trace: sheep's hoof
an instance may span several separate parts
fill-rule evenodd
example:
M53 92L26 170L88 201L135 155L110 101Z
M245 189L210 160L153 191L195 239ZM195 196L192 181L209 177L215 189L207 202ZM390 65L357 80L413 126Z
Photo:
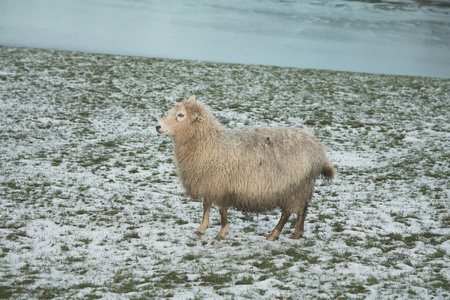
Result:
M219 234L216 235L216 239L219 240L221 240L225 238L226 234L223 234L223 235L219 233Z
M302 237L303 233L299 233L295 234L297 233L292 233L290 237L290 239L298 239Z
M217 238L220 239L225 238L225 237L229 232L230 231L226 231L224 232L220 231L217 235Z
M277 236L270 234L272 235L269 235L266 239L266 240L271 241L275 241L279 239L279 236Z
M220 239L225 237L230 231L228 224L221 228L221 229L217 235L217 238Z
M198 235L203 235L206 230L208 227L209 226L200 225L195 233Z

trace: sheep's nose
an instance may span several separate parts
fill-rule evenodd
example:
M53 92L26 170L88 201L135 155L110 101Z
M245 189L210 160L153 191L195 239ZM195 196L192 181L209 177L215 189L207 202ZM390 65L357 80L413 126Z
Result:
M160 128L161 130L161 125L156 125L156 129L158 132Z

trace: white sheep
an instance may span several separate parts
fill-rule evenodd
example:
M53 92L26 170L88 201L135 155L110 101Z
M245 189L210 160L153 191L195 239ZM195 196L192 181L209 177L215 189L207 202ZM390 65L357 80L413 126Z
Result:
M210 208L214 202L219 208L221 219L221 228L217 237L223 237L230 232L226 214L230 206L245 212L263 212L280 207L282 211L281 219L267 239L272 240L278 239L285 224L293 212L298 214L295 230L290 237L296 240L303 235L307 208L313 194L315 180L321 175L330 181L334 176L334 168L326 157L324 148L311 133L302 129L282 127L273 128L263 127L231 130L222 128L214 119L204 104L192 97L176 105L158 123L156 127L157 132L162 135L170 135L173 141L176 163L180 179L188 195L194 198L203 198L203 220L196 233L201 234L208 228Z

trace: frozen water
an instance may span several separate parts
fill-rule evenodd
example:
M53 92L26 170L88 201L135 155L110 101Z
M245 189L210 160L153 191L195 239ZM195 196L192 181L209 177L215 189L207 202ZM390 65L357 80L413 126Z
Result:
M450 78L450 1L384 1L308 0L276 1L272 0L226 1L189 0L185 1L137 0L94 0L88 1L68 0L64 1L54 0L41 1L37 0L1 0L0 5L0 45L41 48L152 57L187 59L206 61L272 65L376 73L410 75Z

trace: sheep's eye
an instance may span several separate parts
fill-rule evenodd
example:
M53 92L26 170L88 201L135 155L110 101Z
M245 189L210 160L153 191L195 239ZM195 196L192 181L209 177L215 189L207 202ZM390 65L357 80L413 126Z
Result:
M183 113L179 113L177 116L181 118L185 117L184 116L184 114Z

